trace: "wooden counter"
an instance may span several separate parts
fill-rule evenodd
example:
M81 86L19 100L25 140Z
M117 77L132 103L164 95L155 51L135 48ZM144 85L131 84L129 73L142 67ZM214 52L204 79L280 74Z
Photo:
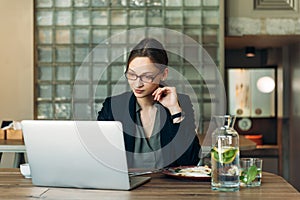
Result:
M211 190L210 182L203 182L170 178L160 173L149 175L152 177L151 181L131 191L101 190L62 188L38 187L31 185L31 179L24 179L17 169L0 169L0 199L23 200L30 199L53 199L57 200L76 199L87 199L91 200L106 199L124 199L128 200L135 199L139 200L142 199L174 199L178 200L183 199L242 199L242 200L251 199L276 199L295 200L300 199L300 193L281 177L270 173L263 173L262 182L262 186L254 188L241 188L240 191L234 192L220 192Z
M7 152L22 153L26 152L26 150L25 145L23 140L2 140L1 138L0 143L0 152Z
M250 150L256 149L256 143L251 140L248 139L241 135L239 137L240 149L241 151Z
M2 153L0 164L0 168L2 168L19 167L21 156L23 153L26 160L26 148L23 140L0 140L0 153ZM241 151L246 150L251 150L256 148L256 143L252 142L254 141L249 140L242 136L240 136L240 141L239 139L240 145L240 149ZM205 135L199 135L200 141L202 148L203 152L205 155L209 153L211 148L210 138L205 138Z
M247 139L242 135L240 135L239 138L239 147L241 151L248 150L252 150L256 149L256 143L251 140ZM206 134L199 134L199 136L200 144L204 147L209 146L209 149L211 146L211 139L210 137L205 135Z
M257 145L255 149L251 150L246 150L242 152L241 151L241 156L244 157L250 157L248 156L257 157L274 157L278 158L279 154L279 146L277 145Z
M0 168L13 167L17 168L19 166L22 154L25 154L26 150L26 148L23 140L2 140L1 138L0 143L0 149L1 157L0 164Z

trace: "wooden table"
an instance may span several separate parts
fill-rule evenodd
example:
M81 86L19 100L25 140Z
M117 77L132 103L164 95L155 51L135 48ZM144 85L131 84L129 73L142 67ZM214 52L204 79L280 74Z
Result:
M0 153L2 153L1 158L0 164L0 168L15 167L19 167L20 162L20 158L21 154L25 154L26 150L26 148L23 140L2 140L1 138L0 143Z
M19 199L55 199L55 200L82 199L94 200L99 199L124 199L128 200L135 199L173 199L177 200L184 199L237 199L274 199L295 200L300 199L300 193L282 178L276 175L269 173L263 173L262 186L254 188L242 188L237 192L225 192L211 191L210 182L200 182L188 180L174 179L161 174L155 174L149 175L152 177L151 181L131 191L101 190L61 188L36 187L31 184L31 179L26 179L19 173L18 169L0 169L0 199L18 200Z

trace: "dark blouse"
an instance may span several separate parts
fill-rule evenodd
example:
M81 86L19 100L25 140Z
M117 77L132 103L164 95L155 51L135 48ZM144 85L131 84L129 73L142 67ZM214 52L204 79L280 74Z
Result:
M178 94L178 99L182 109L185 113L185 119L179 123L173 123L170 112L158 102L160 124L155 128L160 130L159 134L160 142L160 149L157 150L162 157L159 162L163 162L161 167L179 166L188 165L195 165L198 163L199 159L200 146L198 138L196 134L194 119L194 113L190 99L187 95ZM106 98L103 104L101 111L99 111L97 120L114 121L120 121L123 126L123 130L129 168L134 167L133 161L137 163L136 154L140 154L140 152L136 152L136 141L140 137L136 134L140 133L136 130L138 123L136 112L137 108L136 109L137 102L135 97L132 92L126 92L116 96Z

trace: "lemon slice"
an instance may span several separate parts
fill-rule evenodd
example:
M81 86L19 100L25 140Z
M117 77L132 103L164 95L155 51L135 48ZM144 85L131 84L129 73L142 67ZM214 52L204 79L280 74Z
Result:
M227 164L233 162L238 152L238 149L232 147L228 148L222 148L220 153L216 147L214 147L211 151L211 155L214 160L221 163Z

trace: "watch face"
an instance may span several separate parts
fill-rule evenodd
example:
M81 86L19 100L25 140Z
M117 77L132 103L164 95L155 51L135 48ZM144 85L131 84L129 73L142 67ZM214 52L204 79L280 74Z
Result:
M248 131L251 127L252 125L252 121L248 118L243 118L238 121L238 126L241 130L246 131Z

